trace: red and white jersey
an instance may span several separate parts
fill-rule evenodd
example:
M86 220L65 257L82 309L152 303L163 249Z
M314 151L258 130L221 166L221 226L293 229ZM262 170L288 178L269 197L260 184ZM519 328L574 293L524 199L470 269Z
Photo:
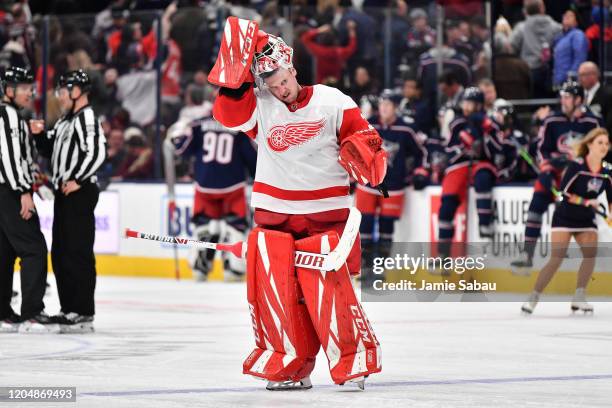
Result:
M337 89L322 85L302 88L295 104L287 105L276 98L267 90L250 89L239 99L233 99L221 94L215 101L213 112L215 119L232 130L243 131L256 140L258 147L258 157L251 201L252 207L288 214L306 214L351 207L352 201L349 194L349 178L347 172L338 162L340 141L354 132L368 128L369 124L361 115L358 107L352 99Z

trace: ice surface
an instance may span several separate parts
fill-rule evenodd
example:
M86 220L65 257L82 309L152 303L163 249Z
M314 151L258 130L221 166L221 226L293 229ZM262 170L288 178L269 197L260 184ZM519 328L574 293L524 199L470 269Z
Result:
M0 386L76 386L78 407L302 407L306 406L329 407L608 407L612 406L612 303L595 303L595 316L571 315L568 303L541 303L533 316L521 317L519 303L365 303L364 308L382 345L383 372L368 379L365 392L357 391L356 385L336 386L331 381L324 356L321 352L312 379L314 387L311 391L271 392L265 390L265 383L241 374L242 362L252 348L253 342L244 283L196 283L185 281L98 277L96 333L87 335L48 335L0 334ZM68 403L31 403L6 406L61 407L75 406ZM59 309L56 296L46 297L47 311L54 313Z

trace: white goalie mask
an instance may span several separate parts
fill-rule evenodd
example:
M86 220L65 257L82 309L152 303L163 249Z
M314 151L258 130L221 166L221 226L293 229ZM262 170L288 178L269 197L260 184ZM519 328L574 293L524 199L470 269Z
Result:
M264 47L262 52L256 52L253 59L251 70L256 80L257 86L261 88L265 85L263 81L262 74L270 73L280 68L284 68L288 69L293 67L292 61L293 49L286 44L281 37L269 35L268 43Z

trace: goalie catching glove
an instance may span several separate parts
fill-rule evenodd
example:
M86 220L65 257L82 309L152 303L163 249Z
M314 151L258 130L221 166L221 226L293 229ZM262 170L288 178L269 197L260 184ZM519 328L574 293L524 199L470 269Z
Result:
M341 143L340 149L339 162L356 181L362 184L369 184L374 187L380 185L383 181L386 174L387 166L387 153L381 148L382 140L378 133L373 129L366 129L354 133L344 139Z

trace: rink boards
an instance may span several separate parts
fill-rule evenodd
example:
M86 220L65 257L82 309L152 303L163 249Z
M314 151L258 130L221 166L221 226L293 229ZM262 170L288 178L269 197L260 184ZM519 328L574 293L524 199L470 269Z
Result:
M116 183L102 193L96 211L96 249L98 274L114 275L175 278L174 249L172 245L155 242L122 239L121 235L126 227L155 234L188 236L192 233L189 224L193 202L193 184L180 184L176 186L176 211L172 220L169 216L167 190L165 185L160 183ZM517 254L517 242L522 242L525 221L532 190L531 186L504 186L494 189L496 239L492 248L510 258ZM440 186L431 186L422 191L406 190L404 216L397 222L394 242L435 242L437 238L437 210L440 200ZM478 242L477 217L473 191L470 195L469 218L466 223L465 211L460 210L455 219L455 239L461 241L468 238L468 242ZM531 280L513 276L501 263L491 272L499 275L501 290L522 292L531 289ZM52 202L37 202L42 227L49 247L51 246ZM557 290L561 293L570 292L575 282L575 273L566 270L574 270L575 262L565 263L561 271ZM612 263L606 258L600 258L597 263L598 280L611 280L605 286L609 292L601 295L612 295ZM181 278L191 278L191 271L186 260L188 253L187 248L178 248L180 273ZM598 216L600 242L612 242L612 229ZM544 218L542 234L547 242L550 235L549 227L552 211L548 211ZM222 278L218 271L211 276L213 280ZM536 267L542 265L543 259L536 259Z

